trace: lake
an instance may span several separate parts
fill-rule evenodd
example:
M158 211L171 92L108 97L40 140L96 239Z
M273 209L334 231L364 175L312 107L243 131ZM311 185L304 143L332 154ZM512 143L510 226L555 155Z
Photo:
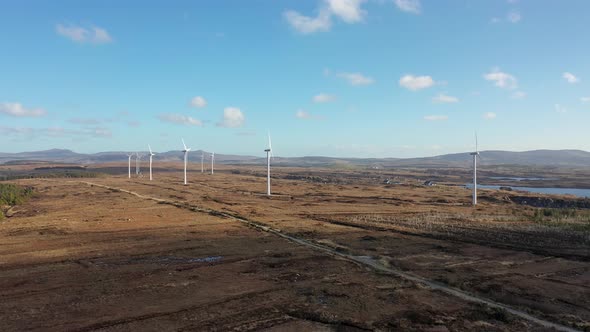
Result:
M590 197L590 189L568 188L546 188L524 187L510 186L513 190L517 190L535 193L545 194L564 195L573 195L579 197L586 198ZM502 186L492 185L484 185L478 184L478 189L493 189L497 190ZM472 189L473 185L468 183L465 188Z
M490 179L492 179L502 181L555 181L560 179L558 178L552 178L532 177L490 177Z

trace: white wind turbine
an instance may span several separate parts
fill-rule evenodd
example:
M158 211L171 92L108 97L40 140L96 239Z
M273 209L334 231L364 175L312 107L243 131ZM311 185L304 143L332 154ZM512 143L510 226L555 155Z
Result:
M477 205L477 159L479 156L478 146L478 142L477 133L475 135L475 139L476 147L475 152L470 153L473 157L473 194L472 203L474 206Z
M149 153L149 173L150 181L152 181L152 161L154 154L151 149L151 147L148 143Z
M211 173L213 176L214 172L214 163L215 155L213 151L211 154Z
M270 166L271 158L273 157L271 141L270 133L268 133L268 148L264 150L266 152L267 156L267 196L271 196L271 187L270 170Z
M128 178L131 178L131 158L133 155L133 153L129 153L131 154L128 154Z
M187 160L188 152L192 149L187 147L183 139L182 140L183 145L184 149L182 151L184 154L184 183L186 186L187 182Z

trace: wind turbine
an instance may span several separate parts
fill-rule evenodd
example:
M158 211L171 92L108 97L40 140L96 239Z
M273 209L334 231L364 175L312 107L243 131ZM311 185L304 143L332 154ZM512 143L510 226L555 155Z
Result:
M201 158L201 173L204 173L204 151L202 151Z
M184 148L182 151L184 154L184 183L186 186L187 182L187 159L188 153L191 149L187 147L183 139L182 140L182 141Z
M150 181L152 181L152 159L155 154L152 152L151 147L148 143L149 153L149 173Z
M268 148L264 150L266 152L267 156L267 196L271 196L270 169L270 164L272 155L273 156L272 152L272 148L271 141L270 133L268 133Z
M473 194L472 203L474 206L477 205L477 159L479 156L478 145L477 132L475 135L476 148L475 152L470 153L473 157Z
M213 151L211 154L211 173L213 176L214 172L214 160L215 156Z
M131 178L131 158L133 155L133 153L129 153L131 154L128 154L128 178Z

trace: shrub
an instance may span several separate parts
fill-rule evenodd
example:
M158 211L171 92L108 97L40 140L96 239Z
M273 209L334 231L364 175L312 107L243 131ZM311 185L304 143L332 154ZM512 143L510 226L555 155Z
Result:
M23 187L13 184L0 184L0 205L7 205L12 206L16 205L21 204L28 198L33 194L33 188L29 187Z

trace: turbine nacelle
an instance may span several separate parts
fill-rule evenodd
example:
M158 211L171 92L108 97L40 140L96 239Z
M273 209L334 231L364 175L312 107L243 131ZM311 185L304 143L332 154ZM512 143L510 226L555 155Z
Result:
M181 151L184 153L186 153L190 151L191 149L192 148L188 148L185 143L183 138L182 140L181 138L183 145L184 149Z

